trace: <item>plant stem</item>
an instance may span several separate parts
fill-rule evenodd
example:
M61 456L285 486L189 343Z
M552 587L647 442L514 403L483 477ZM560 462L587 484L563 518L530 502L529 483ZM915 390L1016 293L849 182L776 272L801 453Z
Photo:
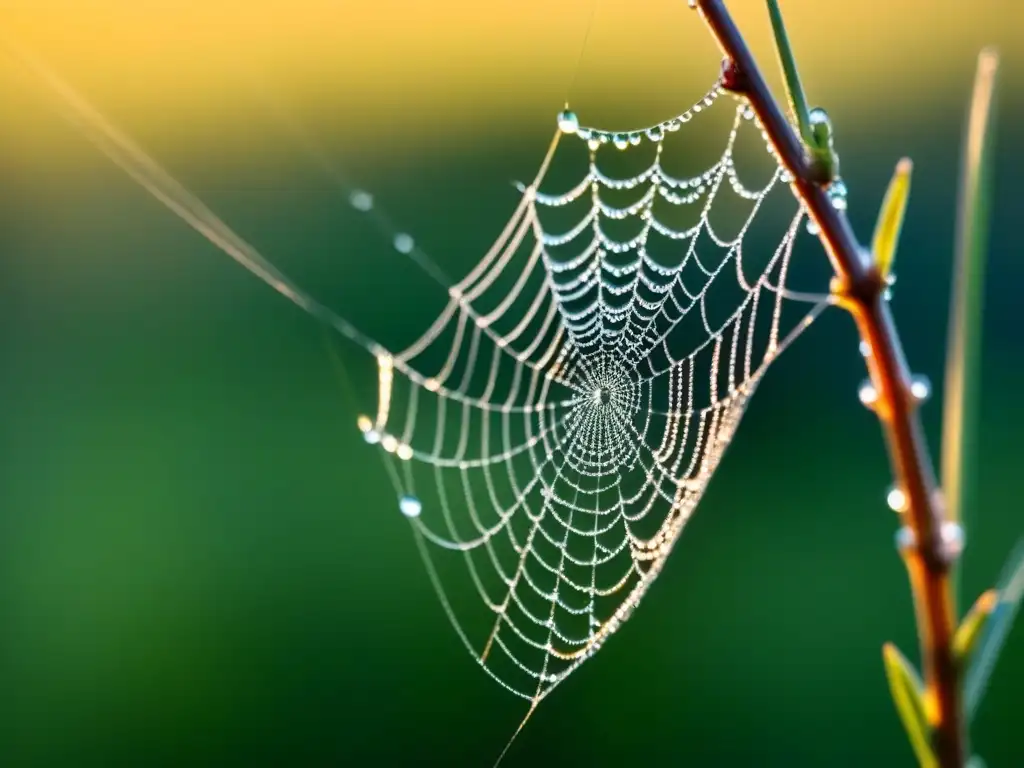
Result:
M958 521L966 531L967 508L974 496L972 481L976 476L980 363L985 271L992 181L994 119L993 110L999 55L987 48L979 55L964 141L957 221L957 241L946 362L941 465L941 477L950 519Z
M814 181L805 148L769 90L745 42L721 0L698 0L697 7L730 62L736 91L748 100L783 165L793 174L792 188L819 227L819 235L837 275L834 289L840 304L852 314L864 343L868 344L867 365L879 398L874 408L882 424L894 473L908 503L900 518L912 535L912 545L903 549L915 602L927 702L934 731L934 749L941 768L963 768L968 753L958 673L952 646L956 620L950 571L959 549L947 545L943 536L944 512L911 389L911 377L885 295L886 285L869 254L859 244L845 213L833 207L823 185Z

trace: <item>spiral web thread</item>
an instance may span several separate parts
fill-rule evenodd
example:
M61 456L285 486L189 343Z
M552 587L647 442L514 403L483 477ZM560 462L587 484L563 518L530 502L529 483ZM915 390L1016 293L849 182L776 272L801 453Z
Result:
M770 192L788 182L776 160L769 180L759 188L744 185L733 161L738 136L759 131L748 106L738 103L719 159L696 176L673 176L662 162L669 135L724 100L719 82L685 113L646 130L614 134L580 127L565 114L544 162L497 241L465 278L450 287L447 305L426 332L407 349L394 353L300 288L42 61L21 48L15 55L46 88L55 110L156 199L269 287L377 358L379 385L377 415L358 418L365 440L378 446L443 607L466 648L490 676L534 707L622 625L654 582L716 469L760 380L769 366L830 302L829 296L795 292L786 286L790 262L805 213L799 205L778 243L752 271L744 240ZM588 158L582 180L562 194L539 191L562 138L584 143ZM618 177L600 169L604 153L654 147L654 160L639 173ZM715 203L727 195L748 205L735 235L723 237L708 219ZM439 283L448 284L443 272L405 233L395 233L393 245ZM364 191L353 190L349 201L386 230L391 226ZM573 225L556 230L544 223L551 212L577 216ZM783 304L806 304L799 320L784 328ZM695 222L683 227L669 223L674 210L696 210ZM627 221L639 226L631 237L612 236L611 225ZM734 298L711 300L715 287L731 285ZM622 206L607 201L617 194L635 196ZM468 595L456 597L451 588L468 582Z
M782 350L829 303L825 297L788 291L786 275L804 213L800 208L758 275L744 271L744 238L768 194L785 180L780 165L761 188L743 184L733 162L735 139L752 125L750 109L739 103L722 155L711 167L687 179L668 174L661 162L666 136L714 105L723 92L717 83L699 102L678 117L642 131L616 135L578 126L570 113L561 118L563 138L587 142L586 176L568 191L555 195L539 191L560 136L498 240L469 274L449 289L449 302L426 333L400 353L377 350L379 393L377 414L358 420L367 442L380 445L403 512L409 517L440 600L466 648L489 675L533 706L595 652L631 614L660 571L705 490L762 375ZM654 161L638 174L618 179L600 170L599 154L653 144ZM717 199L729 193L748 205L737 234L723 238L710 223L708 215ZM449 597L437 560L440 552L459 556L475 594L464 601ZM713 322L709 289L727 280L740 294L723 319ZM576 224L552 233L543 225L546 210L580 208ZM809 302L812 309L785 335L780 323L785 300ZM680 229L663 222L655 209L697 209L696 223ZM608 222L637 222L640 232L624 240L607 233ZM483 604L485 620L463 621L458 614L474 603ZM617 192L634 195L632 203L614 207L602 198ZM649 246L657 238L675 261L652 257Z

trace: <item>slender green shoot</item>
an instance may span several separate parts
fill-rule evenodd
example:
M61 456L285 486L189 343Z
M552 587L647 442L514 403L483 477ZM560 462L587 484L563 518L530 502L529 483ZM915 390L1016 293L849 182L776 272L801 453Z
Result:
M799 132L805 144L813 148L817 146L811 122L810 112L792 49L777 0L767 0L767 4L775 39L776 48L784 77L788 98L799 128Z
M983 288L988 241L994 137L993 109L999 57L994 50L986 49L979 56L972 100L969 109L962 161L960 194L957 227L956 262L953 282L945 377L941 472L948 519L965 527L965 515L974 502L973 485L976 480L978 432L977 423L979 376L984 298Z

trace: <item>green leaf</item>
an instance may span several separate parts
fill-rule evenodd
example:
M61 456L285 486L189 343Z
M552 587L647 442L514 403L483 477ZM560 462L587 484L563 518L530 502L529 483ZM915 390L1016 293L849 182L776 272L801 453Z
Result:
M977 418L982 321L984 301L983 288L988 240L994 140L994 98L999 58L994 50L986 49L979 55L976 75L964 140L957 225L956 263L954 272L946 359L941 468L942 486L949 519L966 528L966 511L972 503L976 470L978 433Z
M989 681L993 669L1014 621L1024 595L1024 537L1018 542L1005 567L997 589L998 600L990 613L990 617L972 655L964 684L964 704L968 720L975 714Z
M953 643L954 653L962 668L966 668L991 615L999 600L998 590L990 589L979 597L972 608L961 622L954 636Z
M922 768L938 768L938 762L931 745L931 730L924 701L923 687L918 675L909 662L892 643L886 643L883 647L883 658L893 700L905 728L914 751Z
M766 0L773 30L777 52L783 73L788 97L802 138L805 144L812 148L816 147L807 101L796 65L795 59L777 0Z
M911 184L912 162L909 158L903 158L898 163L883 200L876 225L872 242L872 252L880 275L884 278L888 277L894 262L899 238L909 197Z

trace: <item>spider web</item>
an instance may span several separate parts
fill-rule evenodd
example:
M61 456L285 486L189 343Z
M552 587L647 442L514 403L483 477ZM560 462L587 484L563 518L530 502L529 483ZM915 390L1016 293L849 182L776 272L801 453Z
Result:
M767 367L828 303L827 297L787 289L788 268L804 213L799 206L774 249L759 259L744 253L746 236L771 191L785 187L784 171L775 160L765 183L750 187L741 180L734 161L737 141L745 131L766 145L746 104L723 100L731 117L724 148L714 164L685 177L666 170L672 135L697 117L713 111L724 92L719 84L679 116L644 130L615 134L579 126L574 114L566 112L537 179L521 189L522 199L498 240L467 276L449 289L449 301L428 331L399 353L377 350L379 397L377 413L358 420L366 441L381 447L404 514L410 519L440 601L470 654L492 678L533 706L595 652L627 620L657 576L699 501ZM562 141L584 150L583 177L563 192L542 191ZM710 221L712 209L729 196L739 225L728 235ZM635 150L648 152L640 170L618 176L603 168ZM783 328L783 304L810 303L793 327ZM462 562L439 562L442 553ZM629 235L611 232L632 225Z
M377 413L357 419L365 440L379 449L442 605L468 652L491 677L534 707L625 623L653 583L701 498L767 368L831 301L828 295L802 293L787 287L794 247L807 214L798 203L778 239L750 236L772 193L788 182L747 105L724 97L719 81L687 111L641 131L612 133L579 126L574 114L564 113L537 178L521 188L521 200L494 245L462 280L448 286L448 304L422 336L402 351L391 351L296 285L78 93L30 53L16 48L15 55L47 88L55 109L141 186L218 248L298 306L377 358ZM689 175L669 170L674 138L717 111L727 115L726 139L714 163ZM407 234L393 229L367 192L353 189L349 203L393 235L393 246L446 286L445 274ZM746 134L770 166L765 182L749 185L737 170L738 144ZM577 163L576 180L561 184L553 167L560 154ZM711 219L718 208L732 209L733 233ZM624 174L622 160L636 152L641 167ZM691 141L680 141L684 155L695 155ZM774 242L767 250L751 243Z

